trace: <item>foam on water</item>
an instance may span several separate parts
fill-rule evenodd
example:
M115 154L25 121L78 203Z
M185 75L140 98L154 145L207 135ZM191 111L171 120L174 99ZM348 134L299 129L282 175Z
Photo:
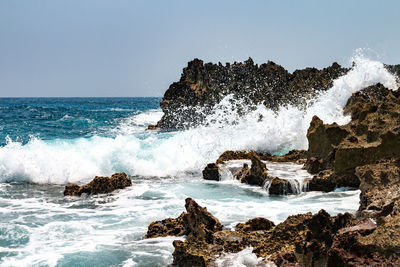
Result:
M0 258L1 266L82 266L128 266L164 266L172 262L173 240L180 239L176 237L149 239L142 239L150 222L168 217L177 217L184 209L184 198L193 197L200 205L205 206L213 214L229 229L233 229L238 222L243 222L254 217L266 217L276 223L283 221L287 216L310 211L315 212L322 208L333 215L345 211L355 211L358 205L359 190L325 193L318 192L304 193L298 196L268 197L261 188L245 185L236 180L229 183L204 182L202 179L192 178L135 180L133 186L112 194L78 198L73 197L62 198L62 186L26 184L0 184ZM259 261L249 249L236 255L227 255L221 258L222 263L237 262L238 266L264 266L251 264Z
M228 253L224 254L217 259L216 263L218 267L277 267L275 266L277 265L272 262L266 262L265 259L259 258L253 253L253 248L249 247L237 253Z
M347 123L350 119L342 114L343 108L351 94L365 87L379 82L394 90L397 86L395 77L387 71L382 63L370 60L359 55L352 59L356 65L345 75L334 81L333 87L308 103L308 108L304 111L292 106L282 107L276 114L262 105L244 116L239 116L235 109L232 97L228 96L216 106L214 113L207 117L208 124L184 131L172 133L143 132L147 125L155 123L163 115L159 109L135 115L122 121L119 125L109 131L114 133L116 137L103 137L79 138L68 140L55 140L45 141L35 138L24 145L18 142L9 140L5 146L0 148L0 182L20 180L44 183L86 182L96 175L109 175L118 171L125 171L131 175L150 176L174 176L190 172L198 172L209 162L215 161L224 150L254 150L274 153L287 151L294 148L307 149L306 132L312 117L317 114L325 123L336 122L340 124Z

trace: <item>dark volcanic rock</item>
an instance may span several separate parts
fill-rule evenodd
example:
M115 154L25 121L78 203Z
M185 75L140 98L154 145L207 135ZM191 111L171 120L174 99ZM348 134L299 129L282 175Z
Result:
M220 179L219 169L218 165L214 163L209 163L202 172L203 178L203 179L208 180L212 180L219 181Z
M158 124L162 129L178 129L196 126L204 120L204 116L212 112L212 108L226 96L232 94L234 99L242 99L244 104L238 104L237 108L241 113L261 103L270 109L275 109L284 104L304 104L304 98L309 97L320 91L326 90L331 87L332 81L347 72L348 70L335 63L331 66L321 70L313 68L308 68L301 70L297 70L291 74L282 67L270 61L259 66L249 59L243 63L225 64L227 65L209 63L205 64L200 59L194 59L184 68L180 81L172 83L166 92L160 105L165 115Z
M75 184L67 184L64 192L64 196L80 196L84 193L89 194L109 193L117 189L122 189L132 185L131 179L124 173L116 173L109 177L100 177L96 176L90 183L81 187Z

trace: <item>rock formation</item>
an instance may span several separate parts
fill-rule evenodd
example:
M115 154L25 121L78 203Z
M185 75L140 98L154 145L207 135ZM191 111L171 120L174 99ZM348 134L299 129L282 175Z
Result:
M214 163L209 163L203 171L202 170L203 178L206 180L212 180L219 181L220 179L219 169L218 165Z
M301 105L305 99L313 96L316 92L326 90L331 87L333 80L346 73L349 70L334 62L330 67L319 70L315 68L307 68L290 73L281 66L269 61L259 66L250 58L244 62L224 65L208 63L204 64L202 60L196 59L188 63L187 67L183 69L182 75L179 81L172 83L165 93L160 105L165 114L156 126L165 129L181 129L196 126L203 121L206 115L212 112L213 107L217 104L226 96L232 94L234 99L241 99L242 102L235 107L240 112L252 108L256 105L262 104L271 109L277 109L280 105L289 104ZM156 128L151 125L151 129Z
M90 183L81 187L76 184L67 184L64 191L64 196L80 196L85 193L86 194L95 194L108 193L113 191L117 189L122 189L132 185L131 179L124 173L116 173L109 177L100 177L96 176Z
M346 125L340 126L335 123L330 125L324 124L318 117L314 116L307 133L307 137L309 142L308 157L305 166L310 173L316 174L310 184L310 190L330 191L337 187L347 186L354 187L359 187L360 181L355 172L356 167L375 163L381 159L390 158L400 158L400 92L387 89L380 84L369 87L352 95L345 108L345 112L351 116L351 122Z
M309 267L316 266L327 267L342 266L397 266L400 262L400 216L377 217L377 223L368 218L357 219L349 213L342 214L332 217L323 210L313 215L309 213L290 216L283 222L275 226L272 222L264 218L255 218L243 223L239 223L234 231L222 230L222 226L218 220L201 207L193 199L186 199L186 206L187 212L175 219L165 219L177 224L171 228L188 229L180 233L189 235L185 241L173 241L175 249L173 255L175 264L179 266L212 266L217 256L226 252L236 253L249 246L253 247L253 251L258 257L262 257L274 262L279 266L304 266ZM154 225L160 222L150 224L148 234L152 231L151 237L160 236L165 236L166 232L161 228L159 234L154 235ZM189 214L191 215L184 219Z

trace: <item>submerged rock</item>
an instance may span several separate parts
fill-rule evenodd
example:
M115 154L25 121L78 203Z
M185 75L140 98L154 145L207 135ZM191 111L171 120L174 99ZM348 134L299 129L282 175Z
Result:
M96 176L90 183L81 187L75 184L67 184L64 191L64 196L80 196L84 193L89 194L94 194L109 193L117 189L122 189L132 185L131 179L124 173L116 173L109 177L100 177Z

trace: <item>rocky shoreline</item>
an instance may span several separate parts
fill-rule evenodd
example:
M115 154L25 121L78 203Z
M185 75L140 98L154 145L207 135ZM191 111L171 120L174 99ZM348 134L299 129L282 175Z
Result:
M400 106L400 92L387 89L378 83L352 95L345 108L345 112L351 116L351 121L347 125L325 124L316 116L312 119L307 135L309 147L306 152L298 151L289 153L286 157L274 157L253 152L237 151L227 151L214 163L210 163L203 171L204 179L219 180L219 166L228 160L243 159L251 159L251 166L245 165L235 174L236 178L246 183L261 186L268 180L271 184L276 180L275 185L281 182L268 174L268 170L262 160L270 160L296 162L305 161L304 168L314 176L309 182L309 190L329 192L339 187L352 187L361 189L359 210L355 216L348 213L331 216L323 210L314 215L310 213L291 216L276 226L266 218L256 218L237 225L235 230L226 230L217 219L192 199L186 199L186 211L176 219L169 218L149 224L147 238L162 236L188 236L184 241L174 241L174 264L181 266L214 266L219 254L230 252L235 253L251 246L256 255L279 266L400 266ZM288 193L276 190L277 194Z
M178 218L168 218L150 223L145 238L172 236L185 236L184 241L174 240L173 265L182 266L216 266L217 258L226 253L237 253L251 247L256 256L262 258L263 262L283 266L400 266L400 90L388 90L381 84L376 84L353 94L344 108L344 113L352 118L347 125L325 124L318 116L313 117L307 132L308 151L293 150L281 157L254 151L226 151L214 162L208 164L202 172L204 180L221 181L221 167L227 163L237 160L247 161L233 173L233 177L243 183L264 188L271 195L299 194L298 185L284 178L272 176L265 162L273 162L302 164L311 177L305 180L306 186L304 190L329 192L341 187L360 189L360 205L355 215L348 213L331 216L323 209L315 214L307 213L290 216L282 222L276 225L266 218L257 217L236 225L234 230L227 230L217 218L190 198L185 199L185 211ZM322 70L311 68L296 71L291 74L277 64L270 62L258 66L250 59L242 63L228 65L205 63L195 58L184 70L180 81L172 84L165 94L161 104L164 114L163 119L148 129L182 129L203 123L205 118L222 98L230 94L237 99L244 95L249 96L236 106L237 111L249 109L260 103L273 110L283 105L292 104L302 106L305 100L329 88L333 80L349 71L336 63ZM81 187L75 184L67 184L64 196L80 196L84 194L108 193L131 185L131 180L124 172L108 177L97 177L90 183ZM400 74L400 65L386 67L391 73Z

